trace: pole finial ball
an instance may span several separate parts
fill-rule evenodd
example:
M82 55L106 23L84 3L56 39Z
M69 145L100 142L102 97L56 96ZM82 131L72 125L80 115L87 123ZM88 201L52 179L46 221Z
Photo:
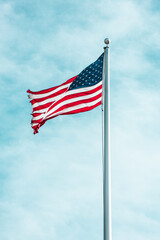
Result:
M104 43L108 45L110 42L111 42L109 38L105 38L104 41Z

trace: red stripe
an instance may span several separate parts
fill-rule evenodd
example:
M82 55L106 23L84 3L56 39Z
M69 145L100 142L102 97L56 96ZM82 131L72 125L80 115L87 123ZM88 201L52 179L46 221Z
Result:
M33 119L32 117L31 123L40 123L43 119L43 117L37 120L33 120Z
M31 89L27 90L27 93L34 94L36 95L37 93L37 95L40 94L48 93L54 90L59 87L69 83L73 82L77 76L76 76L72 78L71 78L64 83L55 87L49 88L44 90L38 91L35 92L30 90Z
M40 116L42 113L34 113L34 111L31 115L34 117Z

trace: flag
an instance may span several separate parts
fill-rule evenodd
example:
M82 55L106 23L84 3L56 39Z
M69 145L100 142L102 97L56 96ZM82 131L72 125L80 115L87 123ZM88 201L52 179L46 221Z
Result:
M32 108L33 108L31 125L34 131L34 134L38 133L38 129L48 120L53 118L59 115L73 114L88 111L100 105L102 97L102 82L103 68L103 64L104 52L95 62L91 64L87 67L78 75L68 80L64 83L58 86L47 89L40 91L34 92L30 90L26 91L30 94L28 96L31 100Z

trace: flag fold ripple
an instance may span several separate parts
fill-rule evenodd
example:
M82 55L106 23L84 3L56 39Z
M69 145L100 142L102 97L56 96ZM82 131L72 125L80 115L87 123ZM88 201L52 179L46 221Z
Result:
M34 134L38 133L38 129L48 120L53 118L59 115L73 114L88 111L96 107L101 104L102 94L102 84L103 66L103 62L104 54L102 54L95 62L91 64L87 67L78 75L68 80L64 83L58 86L47 89L40 91L34 92L30 90L26 91L29 93L28 97L32 100L30 100L33 109L31 125L34 131Z

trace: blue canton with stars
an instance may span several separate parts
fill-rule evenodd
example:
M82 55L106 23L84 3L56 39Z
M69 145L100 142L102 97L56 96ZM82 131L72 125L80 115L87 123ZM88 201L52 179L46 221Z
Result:
M89 87L94 85L98 83L102 80L103 68L103 62L104 52L97 60L82 71L72 83L69 88L69 90L71 90L79 88Z

